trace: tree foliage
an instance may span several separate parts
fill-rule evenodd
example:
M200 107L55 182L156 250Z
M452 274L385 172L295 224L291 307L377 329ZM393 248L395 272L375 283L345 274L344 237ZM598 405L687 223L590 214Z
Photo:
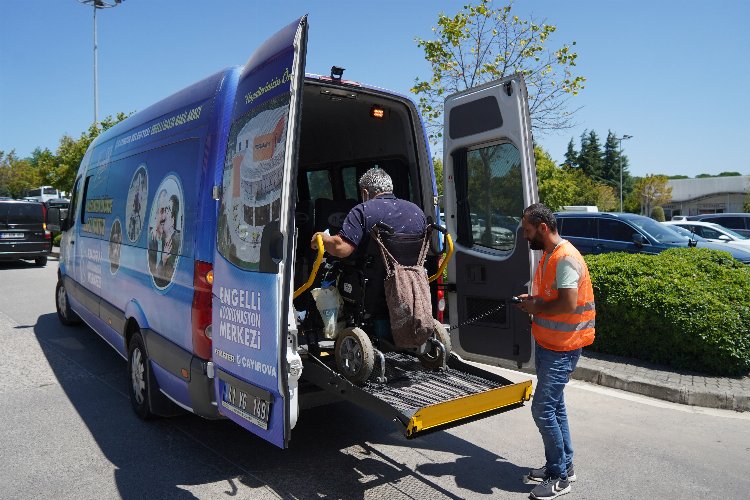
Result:
M664 222L665 220L665 215L663 207L659 206L656 206L651 209L650 217L655 220L659 222Z
M491 0L480 0L477 5L467 4L453 17L440 12L434 32L435 38L431 40L416 38L417 45L424 50L425 58L431 65L432 76L424 81L417 76L412 92L419 96L419 107L427 123L428 134L432 143L438 143L442 133L443 100L446 96L514 73L523 73L527 85L533 130L540 131L570 128L573 111L568 110L568 100L584 88L585 78L574 73L578 54L572 50L573 42L552 48L549 39L557 29L543 20L522 19L512 13L512 3L502 7L493 7Z
M595 205L601 210L606 211L613 210L616 206L616 195L614 190L609 186L591 179L579 168L566 166L558 167L545 150L538 146L534 148L539 196L540 201L555 211L561 210L563 206L576 205Z
M668 186L668 180L667 176L663 175L648 174L645 178L640 178L636 181L633 193L640 205L640 213L646 215L650 214L653 207L665 205L671 201L671 196L672 188Z
M581 150L578 159L578 165L585 174L592 179L599 180L603 179L603 155L598 136L594 130L589 131L584 131L581 137Z
M436 157L432 159L437 188L438 196L442 199L443 194L444 190L444 168L443 164L442 159Z
M44 185L50 185L65 192L70 192L79 166L88 147L99 134L113 126L130 115L120 112L114 117L108 116L97 125L93 125L76 139L66 134L62 137L55 154L48 149L36 148L29 158L19 159L13 150L8 155L0 150L0 195L23 197L28 190Z
M11 150L7 155L4 151L0 151L0 195L18 198L25 196L28 190L41 186L41 177L39 173L28 159L19 159L14 150Z

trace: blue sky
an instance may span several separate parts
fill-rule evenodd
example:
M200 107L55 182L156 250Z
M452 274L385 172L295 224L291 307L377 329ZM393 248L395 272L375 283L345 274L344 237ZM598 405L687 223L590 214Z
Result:
M634 137L622 143L633 175L655 173L692 175L733 171L750 174L746 151L750 98L750 33L745 24L750 15L750 2L739 0L696 1L692 0L516 0L513 11L522 18L531 15L559 27L550 41L553 46L576 40L579 73L587 78L586 89L570 103L577 111L574 129L534 137L560 163L571 136L577 147L583 130L595 130L603 140L609 130ZM194 0L126 0L117 8L98 11L99 73L99 119L123 111L137 111L224 67L244 64L257 44L298 16L309 12L310 31L306 72L327 74L333 64L346 67L345 77L407 94L416 77L429 77L429 67L413 40L415 36L429 37L439 11L454 14L466 1L431 0L309 1ZM93 10L75 0L0 0L0 149L27 156L36 146L55 150L63 133L77 137L93 122Z

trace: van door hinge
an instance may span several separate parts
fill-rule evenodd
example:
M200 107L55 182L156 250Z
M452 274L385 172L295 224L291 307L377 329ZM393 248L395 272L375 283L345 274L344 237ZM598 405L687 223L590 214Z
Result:
M206 363L206 372L207 378L212 379L214 378L215 374L214 363L210 361Z
M212 191L212 195L213 199L218 201L221 197L222 188L218 185L214 185Z

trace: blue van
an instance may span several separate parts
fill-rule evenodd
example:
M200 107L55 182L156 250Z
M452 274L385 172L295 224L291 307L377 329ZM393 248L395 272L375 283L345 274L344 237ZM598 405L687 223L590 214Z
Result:
M178 408L206 418L227 418L278 447L286 447L301 409L334 398L347 399L403 425L406 436L523 404L531 395L531 382L514 383L462 361L466 359L495 364L529 365L533 349L527 317L509 306L510 297L525 290L533 270L531 255L519 229L498 246L493 238L492 216L515 216L537 199L526 90L521 76L513 76L449 98L446 102L446 233L457 239L445 289L452 319L459 324L444 341L445 364L437 371L424 370L407 353L378 351L379 369L371 379L355 383L340 374L330 355L333 341L305 327L305 318L315 314L308 286L320 282L321 256L309 250L313 232L333 228L359 200L358 179L369 168L379 166L392 176L395 195L418 204L433 221L438 218L438 199L430 153L418 110L409 98L342 79L340 70L328 76L304 75L308 20L304 16L270 37L243 66L223 70L135 114L98 136L88 149L78 171L63 232L56 298L59 319L67 325L85 322L127 360L132 407L141 418L174 414ZM443 241L437 231L431 236L427 268L437 274ZM484 215L485 227L472 227L471 212Z

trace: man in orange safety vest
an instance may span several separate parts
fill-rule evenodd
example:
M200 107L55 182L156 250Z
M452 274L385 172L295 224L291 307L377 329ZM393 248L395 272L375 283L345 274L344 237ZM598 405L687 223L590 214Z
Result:
M522 224L523 231L531 249L544 251L534 275L531 295L523 294L518 307L532 316L532 333L535 339L535 361L538 381L530 410L544 442L546 464L540 468L531 470L523 479L528 483L540 483L531 491L531 497L537 499L551 499L571 491L570 483L576 480L573 464L573 452L563 391L581 355L581 348L593 344L595 333L595 305L592 285L587 265L579 252L558 234L556 218L549 208L539 202L524 209Z

